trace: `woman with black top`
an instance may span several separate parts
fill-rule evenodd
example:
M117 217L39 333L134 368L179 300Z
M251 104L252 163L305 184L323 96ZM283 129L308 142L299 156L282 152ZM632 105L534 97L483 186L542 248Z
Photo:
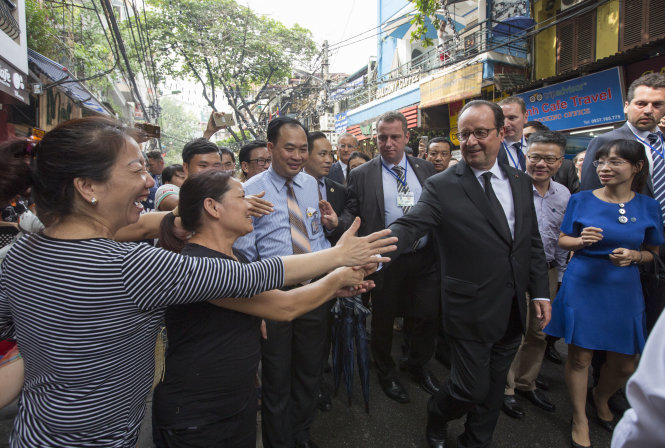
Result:
M158 327L167 306L226 297L250 297L265 291L301 282L342 265L357 265L380 259L370 255L396 249L374 238L349 237L342 246L303 256L273 258L246 265L218 258L187 257L147 245L112 241L119 229L137 221L153 181L145 168L145 161L131 131L114 120L102 117L90 117L62 123L46 134L29 156L34 157L30 179L39 217L46 227L43 233L27 235L14 244L3 263L0 279L0 338L15 338L24 361L25 378L9 446L90 447L134 447L154 373L154 350Z
M254 381L260 358L260 317L275 320L290 320L315 308L331 298L354 293L338 290L347 284L362 281L362 274L350 268L340 268L320 280L289 291L273 290L257 295L250 300L226 299L170 307L166 313L168 348L164 380L156 388L153 399L154 430L156 446L173 447L254 447L256 443L256 415L257 401ZM181 188L178 207L183 227L194 234L183 248L181 241L172 235L172 218L162 221L162 247L193 257L213 257L248 262L242 255L233 251L232 247L236 239L252 231L253 227L242 185L225 172L207 171L188 178Z

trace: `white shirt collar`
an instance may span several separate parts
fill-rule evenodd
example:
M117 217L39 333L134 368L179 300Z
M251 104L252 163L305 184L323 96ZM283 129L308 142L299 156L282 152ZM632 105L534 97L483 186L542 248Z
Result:
M654 133L658 133L659 129L657 125L653 130L642 131L634 127L630 122L626 121L626 123L631 131L636 135L644 140L646 140L649 134Z
M406 168L406 153L404 153L399 163L395 164L389 162L382 157L384 156L380 156L382 164L390 168L394 166L401 166L402 168Z
M482 181L480 178L484 173L488 171L490 172L500 180L504 180L505 176L496 160L494 164L489 170L479 170L473 167L469 166L478 180Z

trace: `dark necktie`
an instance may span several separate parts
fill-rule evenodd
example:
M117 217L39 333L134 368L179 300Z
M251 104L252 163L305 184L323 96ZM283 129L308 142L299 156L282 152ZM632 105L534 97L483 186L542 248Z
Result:
M398 179L397 182L397 186L398 194L406 194L410 192L408 185L406 182L404 167L403 169L401 166L395 166L391 169L397 174ZM412 206L401 206L404 214L407 214L411 210Z
M665 221L665 162L662 157L663 149L662 141L658 133L651 133L647 137L651 146L651 153L653 161L653 167L652 180L654 192L654 198L660 203L661 209L661 213Z
M484 182L484 188L487 198L500 226L504 232L507 232L507 236L512 237L506 216L504 210L495 193L491 181L492 173L488 171L482 174Z
M323 200L323 196L321 192L323 187L324 188L325 188L325 184L323 180L320 180L318 184L318 191L319 201Z
M292 185L292 180L288 179L286 183L287 191L287 203L289 216L289 220L291 229L292 245L293 254L301 254L311 252L311 248L307 231L305 224L303 220L302 213L298 204Z
M518 166L517 168L522 170L523 171L527 170L526 169L525 157L522 150L522 146L521 142L516 142L511 146L513 147L515 151L517 156Z

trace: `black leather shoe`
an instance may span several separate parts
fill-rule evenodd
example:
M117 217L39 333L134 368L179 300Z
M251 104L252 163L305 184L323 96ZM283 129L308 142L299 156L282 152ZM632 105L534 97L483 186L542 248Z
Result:
M503 412L509 416L513 418L520 419L525 416L525 411L517 400L514 395L504 395L502 407Z
M586 446L577 443L573 440L572 431L573 421L571 417L571 424L570 422L571 428L571 433L570 440L571 448L592 448L592 445Z
M318 444L317 446L313 441L309 440L309 441L302 443L296 443L295 446L297 448L318 448Z
M548 344L546 347L545 354L546 359L547 359L552 362L559 365L563 364L563 359L561 355L558 351L553 343L552 344Z
M616 419L610 420L606 420L602 419L598 416L597 411L596 405L593 396L593 389L589 388L587 391L587 402L593 410L592 416L592 420L596 423L601 427L611 433L613 432L616 425Z
M548 391L550 388L549 382L546 380L539 374L536 379L535 382L536 387L541 390Z
M432 373L431 371L425 368L421 368L410 372L410 375L413 380L425 390L428 394L433 395L439 392L441 383L439 381Z
M447 428L447 422L439 413L434 410L436 406L431 397L428 402L427 424L426 429L426 437L429 448L446 448Z
M321 388L318 395L317 399L317 403L319 410L327 412L331 411L332 407L331 399L328 393L325 389Z
M550 402L550 401L543 392L537 389L530 391L523 391L515 388L515 392L525 397L535 405L540 408L548 412L554 412L556 408L554 404Z
M408 394L404 388L401 384L397 379L389 379L387 380L379 379L379 383L382 389L387 396L391 399L400 403L408 403L410 400Z

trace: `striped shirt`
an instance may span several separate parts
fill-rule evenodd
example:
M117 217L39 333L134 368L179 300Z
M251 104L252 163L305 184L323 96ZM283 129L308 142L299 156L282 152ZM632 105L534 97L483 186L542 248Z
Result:
M286 179L276 173L271 165L269 169L254 176L242 185L247 196L265 191L264 199L274 204L274 212L259 218L253 218L254 231L236 240L234 248L242 253L250 261L273 256L289 255L293 253L291 237L291 229L287 201ZM319 205L317 181L310 175L302 171L292 178L294 192L308 233L311 249L314 252L329 248L330 244L326 238L320 219L321 215Z
M263 291L283 287L284 264L277 258L246 265L227 260L182 256L143 244L120 243L105 239L60 240L33 233L19 240L5 259L0 277L0 338L15 337L25 362L25 384L19 400L19 409L10 438L10 446L115 447L135 447L146 401L153 379L155 342L159 323L167 306L225 297L251 297Z

